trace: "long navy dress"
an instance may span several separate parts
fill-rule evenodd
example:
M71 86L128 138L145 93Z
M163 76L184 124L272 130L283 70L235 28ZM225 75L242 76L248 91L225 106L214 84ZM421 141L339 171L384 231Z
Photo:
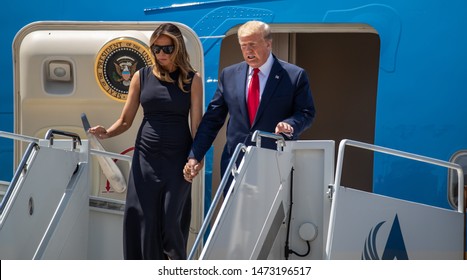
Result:
M179 71L169 73L176 83L168 83L157 79L152 72L152 67L145 67L140 70L140 83L141 87L140 102L144 113L144 117L135 141L135 147L129 179L124 218L124 259L186 259L186 249L191 216L191 184L183 179L183 170L192 142L188 120L189 110L191 102L191 92L185 93L178 88L177 83ZM191 85L186 85L186 89L191 89Z

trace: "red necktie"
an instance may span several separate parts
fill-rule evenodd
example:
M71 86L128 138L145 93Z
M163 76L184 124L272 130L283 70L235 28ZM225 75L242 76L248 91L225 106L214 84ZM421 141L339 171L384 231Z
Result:
M248 113L250 121L250 124L252 127L259 104L260 89L259 84L259 79L258 75L259 69L254 67L253 71L254 71L249 85L248 92L247 102L248 108Z

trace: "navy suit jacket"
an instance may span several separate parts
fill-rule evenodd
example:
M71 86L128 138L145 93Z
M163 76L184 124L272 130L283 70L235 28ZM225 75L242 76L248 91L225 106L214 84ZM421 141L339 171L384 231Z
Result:
M248 64L243 62L226 67L219 76L218 87L201 121L194 140L190 155L200 162L216 138L218 132L222 127L229 113L226 135L226 142L221 160L221 171L223 175L237 144L251 145L251 136L257 130L274 133L276 125L280 122L286 122L292 126L294 131L292 140L297 139L300 134L311 125L315 115L315 109L308 78L305 70L295 65L279 60L274 55L274 61L260 100L260 104L252 128L250 124L247 110L246 95L246 88ZM268 146L267 139L263 139L262 146ZM273 143L274 149L277 144Z

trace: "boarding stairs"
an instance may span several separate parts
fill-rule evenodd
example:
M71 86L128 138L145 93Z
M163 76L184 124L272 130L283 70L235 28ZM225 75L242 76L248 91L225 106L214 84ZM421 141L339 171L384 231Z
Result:
M11 181L2 183L3 189L0 207L0 259L74 259L122 259L121 233L122 223L122 205L119 201L106 200L91 196L92 161L90 161L91 154L113 158L118 157L124 160L131 160L128 156L90 149L88 140L81 140L78 134L50 129L42 139L0 131L0 137L9 138L22 143L29 143Z
M231 161L189 257L194 259L194 253L208 229L229 175L233 176L232 183L210 231L199 259L250 259L273 260L296 259L372 259L463 259L465 218L463 200L463 189L459 188L458 209L444 209L358 190L340 185L345 147L350 146L424 162L452 169L458 173L458 186L463 186L463 171L459 165L351 140L344 140L340 143L335 172L334 167L334 141L284 141L281 136L257 131L251 139L258 145L247 147L239 144ZM274 138L277 142L277 150L261 148L261 137ZM243 152L243 158L237 168L235 163Z
M342 186L340 182L343 165L345 147L350 146L424 162L444 167L457 172L458 186L463 186L463 171L459 165L350 140L340 142L336 165L334 161L335 146L333 141L285 141L281 136L258 131L252 137L257 146L238 145L190 252L189 259L215 260L230 259L299 260L346 259L463 259L465 218L462 187L458 189L458 209L446 209L385 196ZM90 194L91 163L89 159L91 152L103 156L118 157L118 155L90 149L88 140L82 140L75 134L51 129L43 139L1 132L0 136L20 140L29 144L11 182L6 189L0 205L0 259L117 259L122 257L121 237L122 209L93 211L93 201L110 203L113 201L93 200ZM266 137L276 139L277 150L261 148L261 139ZM222 197L223 190L229 181L229 175L233 178L226 198Z
M87 237L89 193L88 159L87 143L81 141L77 135L50 130L43 140L22 136L20 140L25 140L30 142L14 176L6 191L0 207L0 259L77 259L86 257L85 247L81 244L87 244ZM53 139L59 134L71 138L70 142Z

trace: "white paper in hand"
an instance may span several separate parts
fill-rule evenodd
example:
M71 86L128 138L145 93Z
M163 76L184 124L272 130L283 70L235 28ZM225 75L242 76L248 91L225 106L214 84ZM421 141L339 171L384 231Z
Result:
M97 159L101 168L111 187L117 192L121 193L125 191L127 187L126 181L121 171L114 161L109 157L102 156L98 155ZM81 118L83 125L85 131L91 147L93 149L101 151L105 151L102 145L96 137L92 134L88 132L90 125L85 113L82 113Z

